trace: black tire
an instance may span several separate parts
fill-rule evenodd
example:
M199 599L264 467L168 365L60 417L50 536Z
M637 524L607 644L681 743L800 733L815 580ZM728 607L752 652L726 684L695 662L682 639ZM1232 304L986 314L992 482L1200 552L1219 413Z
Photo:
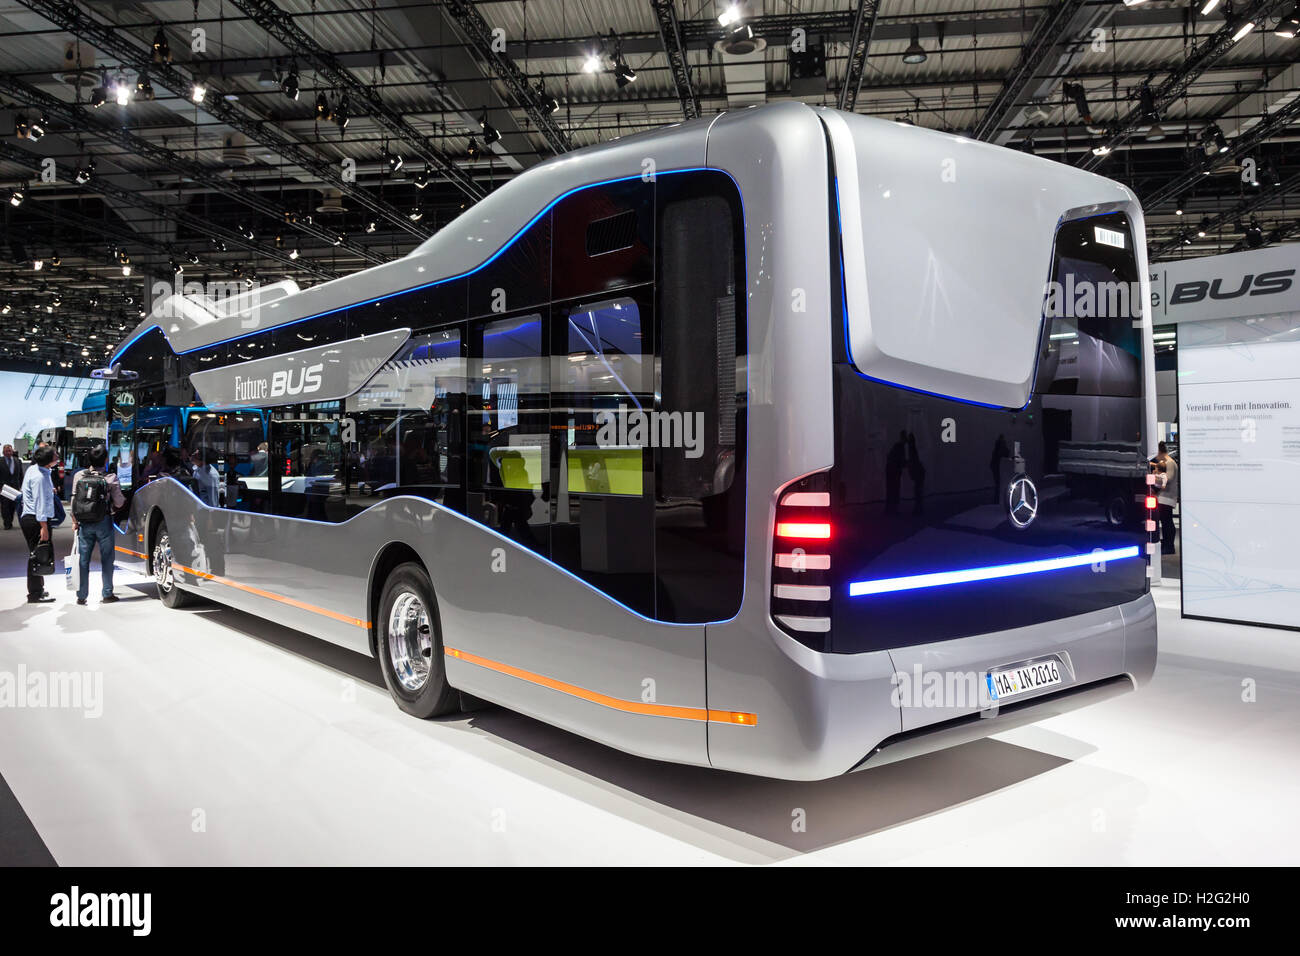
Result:
M173 557L171 549L169 536L165 522L161 522L154 536L154 545L151 553L150 566L158 592L159 598L166 607L174 609L182 608L196 603L196 599L175 584L175 572L172 566Z
M442 640L432 585L426 571L419 564L407 563L396 567L388 576L381 595L377 622L377 654L385 683L400 709L423 720L459 710L459 694L446 683Z

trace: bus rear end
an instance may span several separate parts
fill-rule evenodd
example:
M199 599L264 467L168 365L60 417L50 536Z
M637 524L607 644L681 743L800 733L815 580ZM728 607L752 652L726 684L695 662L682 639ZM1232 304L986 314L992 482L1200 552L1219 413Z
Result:
M759 715L752 740L721 728L709 736L713 762L807 778L874 766L995 733L1131 690L1151 677L1155 659L1155 616L1148 585L1148 544L1154 526L1147 481L1154 444L1154 384L1142 213L1132 194L1115 182L1060 164L938 132L819 109L825 144L828 225L829 421L834 450L827 465L808 457L772 489L766 598L772 651L741 656L731 632L710 628L710 695L746 691ZM782 376L815 385L819 376L781 356Z

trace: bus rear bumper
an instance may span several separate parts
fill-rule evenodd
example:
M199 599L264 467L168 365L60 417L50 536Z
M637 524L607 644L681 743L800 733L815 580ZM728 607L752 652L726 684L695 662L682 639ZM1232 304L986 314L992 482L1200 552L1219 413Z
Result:
M1149 593L1129 603L1035 625L929 644L844 655L815 653L770 625L771 643L759 650L752 630L747 635L748 656L740 662L740 634L709 628L709 707L726 708L733 696L758 715L754 726L709 725L709 756L713 767L785 779L823 779L964 743L1073 710L1145 685L1154 673L1157 645L1155 606ZM1028 661L1058 660L1061 683L990 704L989 697L978 693L990 672Z

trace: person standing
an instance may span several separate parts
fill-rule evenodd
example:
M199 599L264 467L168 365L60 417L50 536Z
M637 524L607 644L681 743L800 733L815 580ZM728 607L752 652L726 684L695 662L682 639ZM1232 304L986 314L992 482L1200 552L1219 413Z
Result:
M1160 474L1157 492L1161 526L1161 554L1176 554L1176 530L1174 525L1173 512L1179 498L1178 464L1169 454L1165 442L1159 442L1156 464Z
M39 542L52 542L52 523L54 516L54 498L49 467L55 457L53 449L48 446L40 446L33 454L32 463L25 472L22 484L22 510L20 525L28 544L29 552L34 552ZM34 559L29 557L27 572L28 603L49 603L55 599L45 591L44 578L34 572Z
M3 455L0 459L0 485L7 486L20 492L23 481L23 464L14 452L13 445L5 444L3 448ZM0 512L2 516L4 529L11 529L13 525L13 520L17 506L17 502L6 497L0 496Z
M101 603L112 603L120 600L113 592L113 576L115 564L115 531L112 513L124 507L126 502L116 475L106 471L108 453L105 446L97 445L88 455L88 467L77 473L73 481L71 497L72 526L78 537L80 576L76 600L78 605L85 605L88 597L90 565L94 548L98 546L101 565Z

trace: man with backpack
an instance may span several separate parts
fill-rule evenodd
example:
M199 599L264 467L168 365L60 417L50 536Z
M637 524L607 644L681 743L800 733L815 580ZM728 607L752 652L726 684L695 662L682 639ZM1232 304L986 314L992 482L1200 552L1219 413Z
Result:
M101 603L113 603L120 599L113 594L112 580L114 568L115 540L113 513L126 505L117 476L104 470L109 456L105 446L99 444L89 452L87 468L77 473L73 482L71 497L71 513L74 532L78 534L78 543L80 563L80 581L77 593L77 604L86 605L91 558L94 548L98 544L101 564L102 592Z

